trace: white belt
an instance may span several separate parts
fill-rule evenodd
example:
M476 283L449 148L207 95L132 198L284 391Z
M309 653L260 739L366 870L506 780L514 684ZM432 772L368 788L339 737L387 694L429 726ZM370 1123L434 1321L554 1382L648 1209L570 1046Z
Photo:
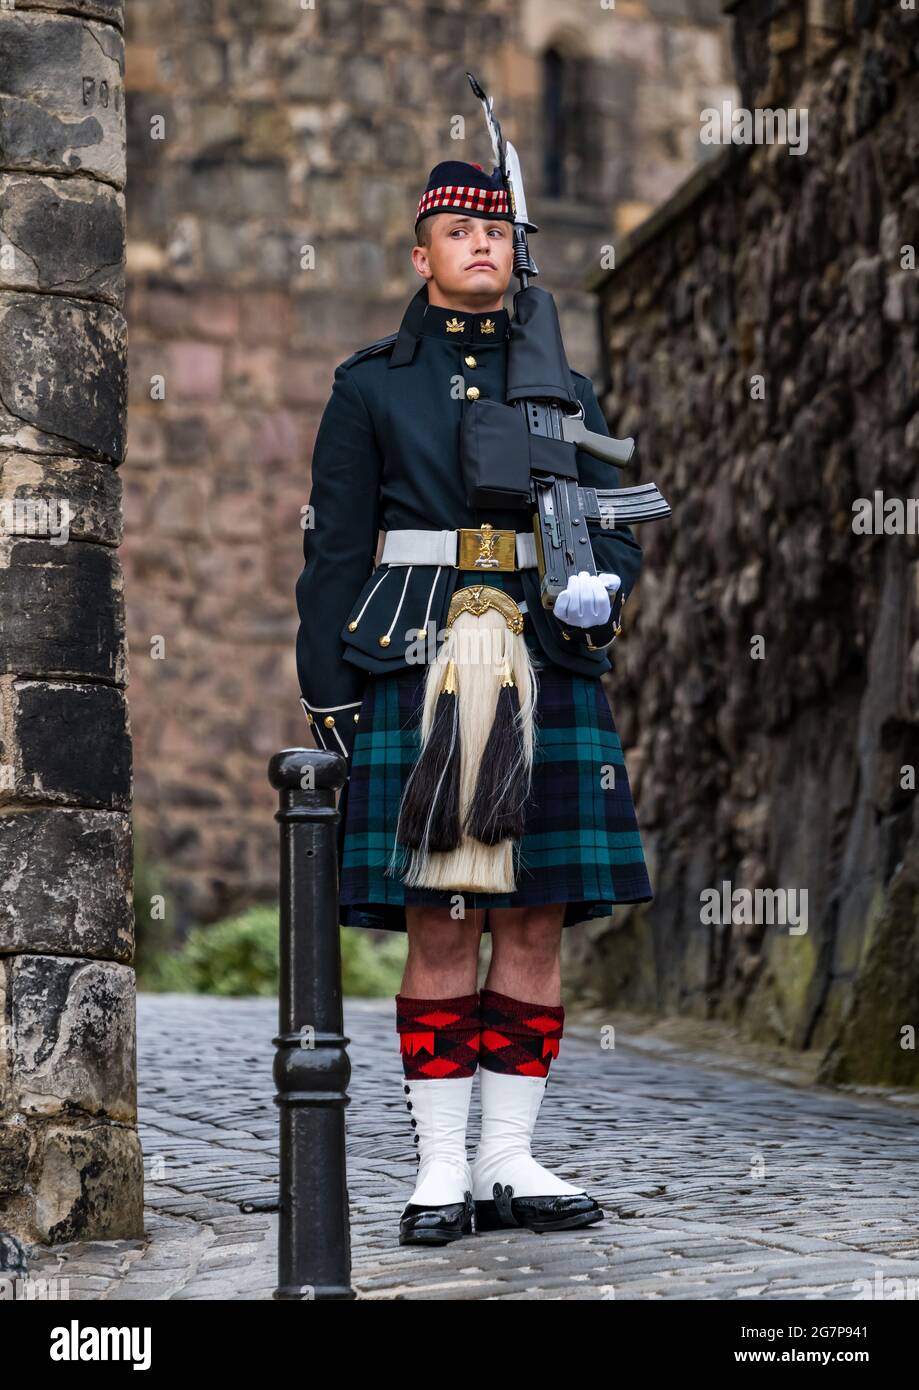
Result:
M458 532L454 530L400 529L387 532L380 563L395 565L444 565L455 566L457 560ZM516 532L515 544L517 568L521 569L537 567L535 540L533 532ZM487 576L488 568L482 567L482 573Z

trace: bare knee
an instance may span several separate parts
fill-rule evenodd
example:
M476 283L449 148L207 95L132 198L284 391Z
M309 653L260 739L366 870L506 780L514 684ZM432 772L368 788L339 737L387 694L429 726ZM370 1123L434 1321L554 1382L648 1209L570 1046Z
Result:
M537 1000L544 1003L556 1003L560 997L560 953L563 910L561 905L538 906L490 911L489 924L493 937L492 960L487 983L489 987L517 998Z
M476 988L479 946L484 920L484 911L467 912L463 919L453 918L448 908L410 906L405 909L409 947L401 993L415 997L446 997L474 992Z

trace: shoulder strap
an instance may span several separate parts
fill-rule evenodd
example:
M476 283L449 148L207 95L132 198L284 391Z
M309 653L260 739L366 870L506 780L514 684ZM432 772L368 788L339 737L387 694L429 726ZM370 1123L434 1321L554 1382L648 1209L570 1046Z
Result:
M366 358L383 352L392 347L396 343L397 334L393 333L358 350L342 363L342 367L349 367Z

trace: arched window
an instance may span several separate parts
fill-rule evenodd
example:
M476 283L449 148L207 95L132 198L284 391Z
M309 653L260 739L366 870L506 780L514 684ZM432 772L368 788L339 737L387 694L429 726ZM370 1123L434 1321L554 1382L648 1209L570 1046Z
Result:
M543 58L544 143L544 192L546 196L556 198L563 197L564 122L563 79L564 58L555 48L546 51Z
M593 172L603 153L596 146L599 132L592 108L593 75L590 61L570 51L563 44L555 43L543 52L543 192L546 197L591 199L602 192L594 186Z

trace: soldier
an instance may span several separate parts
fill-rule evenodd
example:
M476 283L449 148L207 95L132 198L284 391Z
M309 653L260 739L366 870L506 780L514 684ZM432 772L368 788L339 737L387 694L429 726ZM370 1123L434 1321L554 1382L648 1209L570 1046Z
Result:
M434 167L417 209L412 261L423 282L395 333L354 353L337 368L312 458L312 525L304 533L305 566L298 580L298 671L304 711L319 745L348 758L348 777L340 800L340 904L342 924L407 931L409 956L395 1010L404 1074L403 1091L419 1159L417 1182L400 1218L400 1243L443 1244L475 1230L517 1225L540 1231L570 1229L602 1220L602 1209L586 1191L546 1170L531 1154L532 1133L563 1030L560 971L561 930L585 919L608 916L616 903L649 901L652 895L619 739L600 677L613 667L607 651L619 632L621 610L638 577L642 550L626 525L591 536L598 575L578 574L550 610L542 606L530 518L521 510L477 510L468 506L460 466L460 428L465 402L487 397L503 402L510 316L502 303L512 275L513 215L499 170L450 160ZM458 637L479 622L497 641L497 679L484 684L459 657ZM513 782L520 794L494 836L469 834L474 789L482 809ZM474 1162L466 1157L466 1123L475 1071L481 1076L482 1130ZM618 470L578 450L579 479L588 486L616 487ZM588 377L571 373L589 428L610 434ZM491 963L483 989L476 989L482 930L492 933ZM376 562L379 531L386 541Z

